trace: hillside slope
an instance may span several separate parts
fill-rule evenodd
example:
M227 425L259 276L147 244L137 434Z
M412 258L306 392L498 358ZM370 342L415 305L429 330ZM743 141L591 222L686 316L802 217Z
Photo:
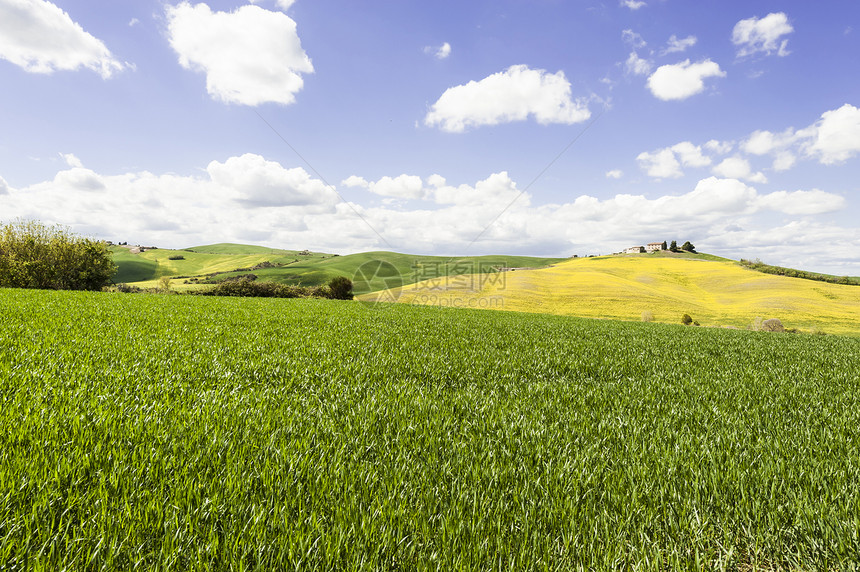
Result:
M301 257L297 251L268 249L238 245L214 245L210 247L198 247L199 249L176 250L164 249L147 249L143 252L135 253L124 247L112 247L113 259L119 268L113 280L117 283L124 282L144 286L155 285L158 279L165 276L172 277L203 276L219 272L227 272L240 268L249 268L265 262L276 264L291 264L299 258L311 258L319 260L329 254L313 253Z
M218 273L213 279L218 280L249 273L247 269L268 262L278 266L251 270L261 280L301 286L325 285L332 277L345 276L354 281L354 291L359 294L383 290L423 280L452 275L494 273L501 267L544 267L567 259L496 255L456 258L441 256L425 256L382 251L343 255L276 249L249 245L215 244L182 250L155 249L136 254L123 247L113 247L114 259L119 269L113 281L128 283L143 287L155 287L160 277L183 277L173 282L172 287L181 289L196 288L200 286L183 284L186 277L204 277ZM181 255L183 260L169 260Z
M746 327L759 318L780 318L787 328L797 328L807 331L819 330L828 333L860 333L860 288L764 274L744 268L734 262L683 256L613 256L570 260L545 269L521 270L485 277L468 276L443 284L426 282L360 297L366 301L395 300L402 303L480 308L638 321L646 316L660 322L678 323L684 313L689 314L703 325Z

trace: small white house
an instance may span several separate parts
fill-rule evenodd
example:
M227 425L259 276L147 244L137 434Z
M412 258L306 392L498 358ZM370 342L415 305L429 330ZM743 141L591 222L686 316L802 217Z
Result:
M655 252L663 250L663 242L654 242L646 244L645 251L649 253Z
M645 248L641 246L636 246L634 247L630 247L624 250L624 254L634 254L643 253L645 252Z

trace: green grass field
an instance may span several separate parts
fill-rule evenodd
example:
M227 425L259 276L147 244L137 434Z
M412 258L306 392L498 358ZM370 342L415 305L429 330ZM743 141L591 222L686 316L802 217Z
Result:
M850 570L860 563L860 343L856 338L782 335L540 315L312 300L245 299L43 291L0 290L0 570L702 570Z

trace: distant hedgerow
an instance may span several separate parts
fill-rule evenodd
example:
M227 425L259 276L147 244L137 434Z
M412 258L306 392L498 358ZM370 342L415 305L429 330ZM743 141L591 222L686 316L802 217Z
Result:
M860 285L860 280L846 276L835 276L771 265L765 263L757 259L753 261L745 259L740 259L740 264L750 269L760 272L768 274L791 277L836 284L853 285Z
M255 275L246 275L240 277L224 280L208 290L199 292L199 295L220 296L255 297L284 298L306 298L310 297L336 299L352 299L352 282L346 277L337 277L331 280L328 286L305 287L282 284L271 282L257 282Z

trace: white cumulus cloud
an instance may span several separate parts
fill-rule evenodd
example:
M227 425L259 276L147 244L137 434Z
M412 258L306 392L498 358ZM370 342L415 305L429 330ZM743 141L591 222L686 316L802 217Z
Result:
M860 153L860 109L850 104L846 104L839 108L824 112L818 121L807 127L796 131L790 127L781 132L773 132L765 130L757 130L752 133L742 142L741 147L743 151L752 155L770 155L774 158L773 169L777 171L784 171L794 166L799 156L816 159L822 164L827 165L839 164L848 160Z
M689 59L679 63L660 66L648 79L648 86L654 96L664 101L685 99L704 91L704 79L711 77L725 77L726 73L720 69L719 65L709 59L692 64Z
M424 53L433 55L436 59L442 60L446 59L450 56L452 49L450 43L445 42L439 46L426 46L424 49Z
M474 81L447 89L431 108L425 118L425 125L438 127L447 132L462 132L468 127L491 125L526 120L530 115L540 124L562 123L571 124L587 120L591 116L585 101L571 99L571 86L562 70L554 74L539 69L533 70L524 65L514 65L504 71L489 76L479 81Z
M185 68L205 72L208 93L214 98L224 102L254 106L269 102L288 104L295 102L295 94L303 88L302 74L312 73L314 69L309 58L302 48L295 21L282 12L269 11L254 5L245 5L232 12L214 12L204 3L193 5L188 2L183 2L175 6L166 6L170 44L179 56L179 63Z
M734 143L730 141L721 141L713 139L708 141L704 145L704 147L715 154L720 155L724 155L731 151L734 147Z
M667 148L652 152L642 152L637 157L637 161L642 169L646 171L649 176L656 178L679 178L683 176L680 163L671 149Z
M652 69L652 62L640 57L634 50L629 56L625 63L625 68L627 72L636 75L646 75L650 73Z
M703 167L711 164L711 159L703 155L701 147L695 145L688 141L684 141L669 148L678 155L683 165L693 167Z
M774 264L809 252L811 243L828 245L812 251L817 270L839 266L844 274L857 274L860 262L856 247L860 232L855 228L841 228L813 217L844 208L844 198L817 189L761 194L743 181L713 177L703 179L676 194L649 198L642 195L620 194L600 199L586 195L573 196L565 203L534 205L505 171L494 173L474 183L452 184L436 173L421 181L417 176L383 177L373 183L357 175L346 179L360 188L375 185L416 189L422 183L425 200L416 207L410 202L384 200L372 207L339 201L335 192L300 168L289 168L252 153L210 162L207 168L193 175L155 174L146 171L106 175L75 166L59 171L53 179L13 189L0 178L0 210L7 219L21 217L68 225L76 232L113 240L125 240L176 248L215 242L245 242L283 248L305 248L328 252L357 252L387 248L403 252L457 254L479 236L473 253L544 254L551 255L597 252L656 238L688 237L702 249L722 255L765 256ZM766 214L777 211L795 219L781 222L785 229L774 228ZM742 226L755 227L757 231L744 231Z
M636 32L631 29L626 29L622 31L622 40L629 45L635 49L639 49L646 46L647 43L640 34Z
M758 203L762 208L778 211L791 215L811 215L822 214L841 210L845 205L845 200L842 196L816 189L809 191L796 191L792 192L782 191L774 192L760 197Z
M395 177L384 176L377 181L369 183L367 189L371 192L383 196L405 199L423 199L426 195L422 179L419 176L403 174Z
M61 153L60 155L69 167L84 167L80 159L72 153L64 154Z
M286 10L290 8L294 4L295 0L275 0L275 5L282 10ZM251 4L259 4L264 0L249 0Z
M779 57L788 55L787 45L788 39L781 39L794 31L785 13L771 13L761 19L754 17L738 21L734 27L732 35L732 42L737 48L737 57L744 57L759 53L769 54L776 53Z
M760 172L753 172L750 162L744 158L737 156L733 156L725 159L713 168L713 173L721 177L736 179L743 179L753 182L764 183L768 182L766 176Z
M689 37L679 39L676 35L672 35L662 53L664 55L671 53L683 52L697 43L697 38L691 34Z
M807 151L822 163L828 165L842 163L860 152L860 109L850 104L846 104L839 108L823 113L820 120L810 128L812 139Z
M636 157L641 168L646 171L649 176L656 178L679 178L684 176L680 166L695 167L703 167L711 164L711 159L702 153L702 148L688 141L684 141L669 147L650 152L643 152Z
M616 170L611 170L606 172L605 174L606 178L613 179L621 179L623 176L623 172L622 170L614 169Z
M64 11L56 5L45 0L1 0L0 5L0 59L5 59L29 72L38 73L52 73L59 70L75 70L83 67L97 72L104 78L108 78L115 72L123 70L126 66L115 58L102 41L88 33Z
M354 175L350 175L347 179L343 180L341 184L348 187L352 187L369 188L370 183L362 177Z
M335 199L335 193L321 181L313 178L302 168L286 169L276 162L267 160L259 155L249 153L236 157L232 157L223 162L211 161L206 170L212 182L223 189L223 195L251 207L305 206L325 202L332 204Z
M646 1L640 0L621 0L620 5L628 8L635 11L647 5Z

